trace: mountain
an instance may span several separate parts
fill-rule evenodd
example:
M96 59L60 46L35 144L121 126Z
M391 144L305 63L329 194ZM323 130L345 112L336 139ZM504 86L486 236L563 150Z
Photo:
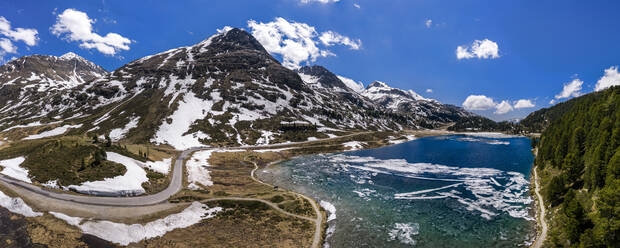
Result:
M31 133L46 131L29 127L42 126L61 128L65 134L87 134L91 136L109 136L112 141L124 140L133 143L154 143L180 149L205 145L221 146L277 143L329 137L353 130L395 130L438 127L474 115L454 106L442 104L435 100L424 98L414 92L389 87L385 83L375 82L363 90L353 81L337 75L320 66L307 66L294 71L286 68L273 58L253 36L241 29L233 29L220 33L194 45L177 48L135 60L109 73L92 63L72 53L58 57L34 55L21 58L2 66L1 90L5 105L0 105L0 130L9 130L24 126L25 131L15 133L13 139L20 139ZM27 76L33 80L22 80Z
M233 29L227 32L215 35L195 45L173 49L133 61L110 73L101 74L97 77L79 80L79 83L50 92L48 98L60 100L55 102L29 99L23 103L23 109L28 108L34 113L39 112L39 116L27 116L14 111L6 114L21 122L0 122L0 126L7 128L17 125L25 126L34 121L49 123L57 120L74 127L68 133L110 136L112 140L125 140L138 143L166 144L178 149L204 145L226 145L261 144L305 140L310 137L326 137L348 130L396 130L408 127L406 120L383 114L376 106L347 87L329 71L315 68L311 73L324 76L327 88L317 87L312 82L302 80L299 73L285 68L264 49L256 39L242 29ZM39 81L31 83L39 87L43 83Z
M406 91L401 89L390 87L385 82L375 81L360 93L375 103L392 112L404 114L413 120L414 124L420 127L431 128L436 128L465 118L478 116L459 107L441 103L433 99L425 98L410 89Z
M535 161L536 169L541 178L543 197L549 218L548 247L617 247L620 241L620 87L616 86L608 89L581 96L530 115L522 123L528 119L545 129L536 145L538 151Z
M531 132L536 132L540 133L554 121L558 119L566 113L571 109L573 104L578 100L574 98L567 101L559 103L551 107L547 108L543 108L531 113L525 118L519 122L524 129Z
M59 93L68 91L95 79L105 76L108 72L101 67L73 53L68 53L59 57L42 55L25 56L0 66L0 107L0 117L4 122L11 121L17 122L26 119L58 114L61 110L55 107L59 102L64 101L67 96Z

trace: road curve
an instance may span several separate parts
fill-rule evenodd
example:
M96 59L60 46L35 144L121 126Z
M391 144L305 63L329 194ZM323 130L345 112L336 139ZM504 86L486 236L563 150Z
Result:
M129 207L136 206L148 206L166 202L170 197L178 192L182 189L184 160L194 152L201 150L218 149L222 150L233 149L250 149L273 148L310 143L348 137L371 132L361 132L341 136L310 141L295 142L266 145L244 146L227 148L205 147L196 147L184 150L176 160L172 169L172 177L170 183L166 189L155 194L139 196L115 197L93 196L69 194L52 191L42 187L37 186L5 176L0 174L0 183L6 183L18 186L47 197L60 200L92 205Z
M48 190L42 187L40 187L4 176L0 174L0 181L18 186L47 197L62 200L79 203L92 205L111 206L145 206L158 204L166 201L173 195L182 189L183 169L183 164L185 159L193 152L203 148L194 148L183 151L181 154L175 161L174 167L172 173L172 177L170 183L166 189L155 194L130 197L110 197L92 196L68 194Z

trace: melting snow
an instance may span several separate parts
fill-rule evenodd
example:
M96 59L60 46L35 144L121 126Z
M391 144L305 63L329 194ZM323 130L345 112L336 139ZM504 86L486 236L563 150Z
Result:
M132 117L129 122L125 126L125 127L121 129L121 128L112 129L110 132L109 136L112 141L117 141L125 137L126 133L130 130L137 127L140 117Z
M25 157L21 156L16 158L4 160L0 161L0 166L5 168L0 172L0 174L6 175L15 179L29 183L33 183L32 182L28 175L28 170L19 166L25 161Z
M72 128L79 128L83 125L81 124L77 124L79 125L66 125L54 128L54 129L37 134L31 135L23 139L26 140L30 140L37 139L54 136L64 134L68 130Z
M126 171L124 175L117 176L113 178L107 178L101 181L85 182L78 186L76 185L72 185L68 186L69 189L73 189L79 192L96 195L109 195L113 196L122 195L138 195L146 193L141 184L148 181L145 170L140 166L141 162L125 156L112 152L106 152L107 156L107 160L125 165Z
M109 221L83 221L83 219L78 217L72 217L61 213L49 212L54 216L65 221L69 224L78 227L83 233L93 235L105 240L125 246L129 244L143 240L161 236L175 229L184 228L191 226L200 222L205 219L213 218L217 212L223 211L221 207L210 208L206 205L198 202L194 202L180 213L170 215L145 224L131 224L117 223Z
M33 217L42 216L42 213L38 212L34 212L31 207L26 204L20 197L13 198L6 195L1 191L0 192L0 206L5 208L9 210L10 212L22 215L26 217Z

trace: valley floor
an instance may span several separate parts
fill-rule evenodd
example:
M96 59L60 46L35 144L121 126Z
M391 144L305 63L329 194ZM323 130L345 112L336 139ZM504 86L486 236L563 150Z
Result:
M91 220L105 220L117 223L138 224L145 224L182 211L190 206L192 202L199 202L213 208L221 207L224 211L217 214L212 218L202 220L196 225L173 230L153 238L148 238L139 242L140 246L149 247L153 245L188 244L196 241L186 239L188 233L219 233L220 237L201 238L203 244L210 244L216 247L225 244L243 244L243 246L253 246L243 239L248 235L233 236L216 230L242 230L257 236L254 245L258 247L269 244L276 244L280 247L319 247L324 237L326 214L314 200L300 194L266 184L255 177L254 173L257 169L300 155L337 152L345 150L374 148L404 142L416 137L443 135L456 133L438 130L421 130L397 133L379 132L360 132L338 137L300 142L262 146L251 146L232 148L217 148L209 159L209 172L213 185L197 190L188 190L187 172L182 171L193 152L212 148L196 148L184 151L175 161L169 187L159 192L138 197L96 197L55 192L0 176L0 190L12 196L22 198L28 205L41 212L56 212L79 218L84 223ZM48 238L38 238L37 242L55 247L53 235L62 235L57 226L75 230L75 227L61 224L48 214L42 216L25 218L29 221L29 234L33 231L34 226L45 231ZM109 242L84 233L76 236L76 244L86 242Z

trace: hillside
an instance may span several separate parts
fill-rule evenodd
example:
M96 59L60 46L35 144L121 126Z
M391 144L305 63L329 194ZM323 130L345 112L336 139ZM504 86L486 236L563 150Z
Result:
M546 245L550 246L573 247L613 247L620 243L620 161L620 87L613 87L606 90L589 94L541 111L529 118L540 127L549 124L542 134L538 146L538 153L535 163L543 182L542 188L547 208L551 214L549 235Z
M373 83L363 90L354 82L338 76L321 66L307 66L295 71L286 68L273 58L253 36L240 29L232 29L213 36L195 45L177 48L136 60L108 73L100 67L72 53L60 57L33 55L15 60L0 68L0 101L4 103L0 109L0 129L4 131L3 137L14 141L43 132L68 135L109 136L113 142L148 143L170 146L180 150L203 145L219 146L269 144L337 136L353 130L396 130L440 127L463 118L476 116L460 108L422 97L414 92L390 87L383 83Z
M525 118L519 122L523 129L529 132L536 132L540 133L554 121L560 118L571 109L572 105L578 100L574 99L570 99L570 100L563 102L557 104L551 107L547 108L543 108L531 113Z
M390 87L387 83L376 81L367 86L361 93L361 94L391 113L403 115L410 120L413 125L419 128L437 128L466 118L478 116L459 107L441 103L437 100L425 98L412 90L406 90Z

